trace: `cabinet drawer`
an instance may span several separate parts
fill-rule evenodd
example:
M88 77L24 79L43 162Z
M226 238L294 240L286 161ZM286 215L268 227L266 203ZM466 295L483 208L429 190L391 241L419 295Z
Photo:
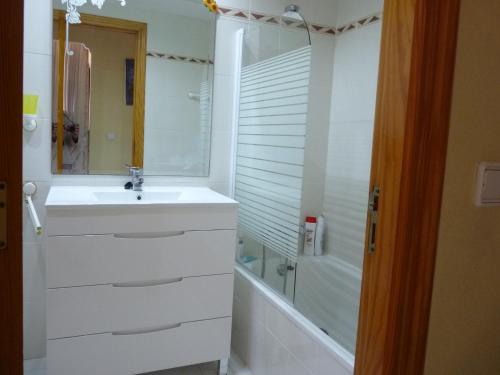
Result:
M61 236L49 237L47 252L47 287L52 288L156 280L163 280L181 277L232 273L234 268L234 257L236 234L235 230L220 230L216 231L197 231L144 234Z
M82 206L69 208L63 207L59 208L47 207L47 219L46 223L48 236L63 235L73 235L102 234L122 232L160 232L166 230L172 231L181 230L207 230L236 229L238 204L234 202L229 204L217 204L169 205L157 207L153 205L142 206L128 206L86 207Z
M49 340L47 346L48 362L48 375L87 375L91 374L108 375L129 375L211 361L229 357L230 343L231 318L216 319L182 324L134 332L119 332Z
M233 274L167 280L148 283L104 285L53 289L47 290L47 335L49 339L99 333L138 329L142 327L155 327L173 323L194 321L232 316Z

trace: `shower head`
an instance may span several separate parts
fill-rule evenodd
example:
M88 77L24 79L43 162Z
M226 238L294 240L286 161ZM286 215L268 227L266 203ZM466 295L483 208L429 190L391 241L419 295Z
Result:
M302 22L305 26L308 36L309 45L311 45L311 38L309 28L307 23L305 19L300 12L300 8L299 6L294 4L290 4L285 7L285 11L283 15L280 17Z
M285 11L282 17L284 17L297 20L299 21L303 21L303 17L300 14L300 8L298 5L290 4L285 7Z
M285 12L298 12L300 11L300 7L299 6L294 4L290 4L285 7Z

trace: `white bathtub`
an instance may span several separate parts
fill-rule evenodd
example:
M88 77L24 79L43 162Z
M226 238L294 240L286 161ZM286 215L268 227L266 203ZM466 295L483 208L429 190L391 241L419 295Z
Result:
M299 258L297 268L294 305L301 313L319 327L323 329L336 341L343 347L353 353L355 349L355 341L357 330L361 284L361 270L332 255L322 256L303 256Z
M264 284L240 265L236 265L235 280L232 344L235 351L246 363L254 375L270 374L283 375L347 375L353 373L354 359L352 354L326 335L280 296Z

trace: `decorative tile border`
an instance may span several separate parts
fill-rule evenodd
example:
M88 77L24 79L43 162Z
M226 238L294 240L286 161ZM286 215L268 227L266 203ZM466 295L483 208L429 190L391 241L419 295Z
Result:
M248 11L240 9L227 7L219 7L219 14L230 17L247 20L294 28L306 29L304 23L290 18L282 18L279 16L266 14L254 11ZM382 16L381 12L353 21L340 27L331 26L316 24L309 24L309 30L316 33L325 34L334 36L339 35L348 31L354 30L381 20Z
M151 57L156 58L172 61L183 62L187 63L208 64L213 64L212 60L198 58L194 57L190 57L159 52L153 51L148 51L146 55L147 57Z
M345 25L336 28L337 32L337 34L342 34L349 31L358 29L371 24L381 21L382 17L382 13L378 11L378 13L353 21Z
M234 18L260 22L274 25L301 29L305 29L304 23L293 19L251 11L251 12L235 8L223 7L218 7L218 13L225 16ZM383 13L379 12L348 23L339 27L316 24L309 24L309 30L316 33L337 36L350 31L356 30L368 25L381 21ZM213 64L213 60L171 54L153 51L148 51L146 56L172 61L202 64Z

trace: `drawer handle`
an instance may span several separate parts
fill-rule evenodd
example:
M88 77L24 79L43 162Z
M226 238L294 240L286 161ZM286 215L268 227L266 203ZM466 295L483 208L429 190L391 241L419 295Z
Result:
M134 335L144 334L157 332L169 330L181 327L183 323L178 323L176 324L169 325L153 328L142 329L130 330L117 331L110 333L113 335L119 336Z
M185 234L185 231L173 231L173 232L151 233L121 233L113 234L114 238L121 239L156 239L163 238L176 237L181 236Z
M183 277L179 277L177 278L161 280L149 281L130 282L116 283L112 284L113 287L122 288L144 287L148 287L155 286L165 285L182 282L184 278Z

